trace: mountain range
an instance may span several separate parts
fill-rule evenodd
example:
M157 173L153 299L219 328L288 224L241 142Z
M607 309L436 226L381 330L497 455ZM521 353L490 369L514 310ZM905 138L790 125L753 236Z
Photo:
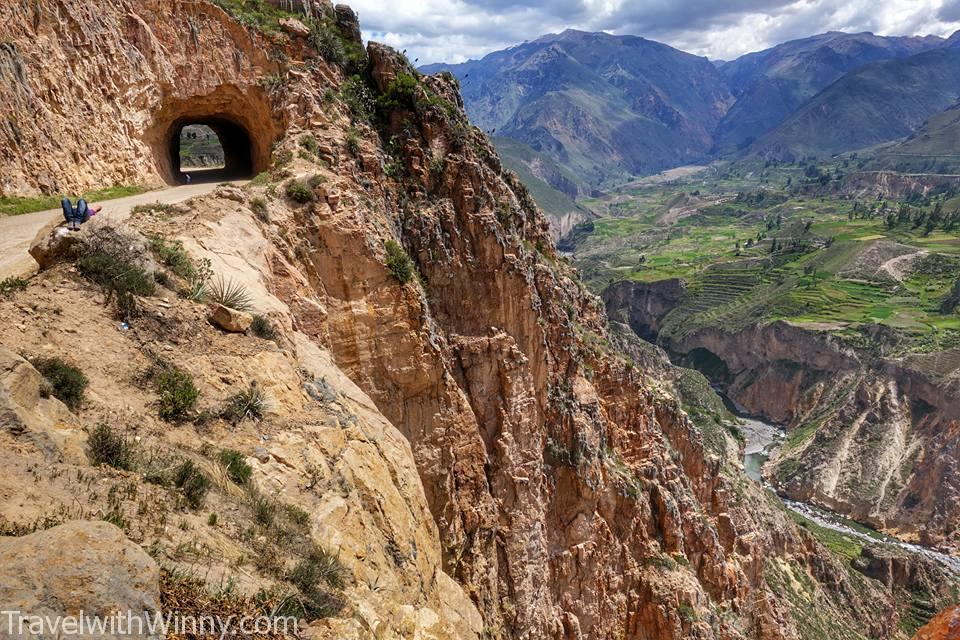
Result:
M460 80L467 111L475 125L526 147L519 158L520 145L502 149L505 156L525 165L533 175L569 195L583 195L636 176L717 158L756 155L786 160L834 154L894 141L914 133L930 118L954 105L960 98L960 33L946 39L935 36L892 37L832 32L785 43L726 62L714 62L641 37L565 30L460 64L434 64L422 68L425 73L448 71Z

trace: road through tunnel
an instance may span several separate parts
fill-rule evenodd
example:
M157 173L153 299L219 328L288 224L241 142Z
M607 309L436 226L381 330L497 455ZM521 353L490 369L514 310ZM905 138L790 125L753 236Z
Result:
M175 185L195 182L249 179L269 168L272 145L281 135L282 127L273 116L267 96L258 89L241 90L228 84L207 95L167 100L154 117L154 122L144 138L152 149L158 173L169 184ZM184 129L193 132L204 129L214 132L216 139L212 144L221 148L223 161L214 166L191 166L189 154L183 154L183 144L190 134L184 135Z

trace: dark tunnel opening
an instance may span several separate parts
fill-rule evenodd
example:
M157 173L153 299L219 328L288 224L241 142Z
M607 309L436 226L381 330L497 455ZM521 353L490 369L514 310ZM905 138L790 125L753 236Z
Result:
M183 118L174 122L170 127L168 142L168 155L173 183L180 184L248 179L254 177L255 167L252 140L245 128L229 119L220 117L209 117L205 118ZM223 159L221 166L184 166L183 157L184 130L188 128L190 136L201 130L206 127L215 134Z

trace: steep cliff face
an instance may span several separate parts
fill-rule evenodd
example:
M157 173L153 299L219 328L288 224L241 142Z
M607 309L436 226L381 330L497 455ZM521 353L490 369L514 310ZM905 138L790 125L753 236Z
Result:
M663 338L664 345L686 364L708 372L732 399L753 413L787 426L791 434L767 471L777 487L790 498L817 503L871 525L931 545L956 550L959 541L956 520L958 421L956 353L952 351L888 359L833 336L831 331L779 322L753 326L735 333L716 328ZM615 316L625 315L636 331L656 336L664 316L677 304L676 287L668 282L643 285L624 283L611 288L604 297ZM867 337L871 344L884 345L883 335Z
M608 328L601 301L588 294L550 242L547 223L515 176L504 171L487 137L466 122L456 83L450 76L422 77L398 53L374 43L348 73L293 37L258 35L206 3L99 5L96 17L81 3L60 2L49 16L17 8L10 17L30 89L46 114L60 99L42 92L54 72L31 47L110 24L137 28L116 31L114 45L129 60L163 61L171 82L105 84L120 116L112 128L85 114L72 138L82 148L87 124L117 138L116 172L137 181L165 175L164 157L152 157L154 134L211 103L210 95L264 96L269 112L246 111L228 120L276 147L265 161L251 145L254 168L270 170L243 190L227 186L186 206L132 219L137 233L180 241L195 262L206 258L216 276L241 285L277 330L276 343L218 332L203 322L203 308L191 300L147 298L131 333L87 332L78 343L66 327L113 324L91 297L92 286L67 267L56 267L5 305L0 342L33 352L62 351L82 361L97 380L92 408L75 417L73 450L84 441L78 427L102 421L147 425L156 443L188 449L199 438L254 454L256 478L312 516L311 539L340 551L353 576L343 592L347 607L316 627L329 637L659 638L889 638L898 636L897 586L869 580L826 549L739 469L739 447L731 434L694 423L676 400L670 365ZM267 379L275 413L261 422L164 429L147 395L134 391L129 380L158 353L201 379L202 393L219 402L251 379ZM86 164L30 154L5 160L19 184L41 188L44 171L73 186L95 179ZM113 78L114 57L65 52L64 69L79 68L83 78ZM28 518L15 482L5 489L7 518ZM267 570L243 565L257 587ZM250 544L214 535L212 547ZM134 107L134 86L145 88L145 106ZM202 558L226 576L231 564ZM161 547L178 548L168 532L159 537ZM40 117L31 141L52 124ZM143 118L140 127L125 125L131 112ZM255 88L268 73L270 93ZM43 422L54 442L64 434ZM110 362L139 363L116 372Z

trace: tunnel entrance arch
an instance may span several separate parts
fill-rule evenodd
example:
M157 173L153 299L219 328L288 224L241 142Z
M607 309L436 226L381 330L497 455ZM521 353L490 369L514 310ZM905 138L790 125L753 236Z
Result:
M269 168L272 145L279 137L283 128L274 116L268 97L257 87L240 88L232 85L224 85L207 94L194 96L168 98L154 115L152 125L146 133L144 140L152 150L158 174L169 184L174 185L197 181L219 181L251 178ZM191 168L189 180L181 165L181 133L189 125L201 125L210 129L216 134L224 154L224 166L220 169L197 172Z

